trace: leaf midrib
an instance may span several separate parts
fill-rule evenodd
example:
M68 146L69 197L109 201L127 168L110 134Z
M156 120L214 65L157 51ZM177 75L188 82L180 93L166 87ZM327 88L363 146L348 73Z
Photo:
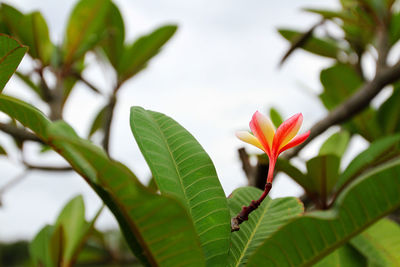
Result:
M153 116L151 113L150 116L151 120L155 123L156 127L158 130L162 140L164 143L168 151L170 156L177 175L179 179L178 178L185 200L189 201L188 200L188 197L185 189L183 185L182 177L178 169L178 167L173 155L172 151L171 151L169 146L168 141L164 135L160 126L158 122ZM190 205L187 204L189 203L184 203L185 207L187 207L189 210L192 215L192 211Z
M253 232L251 233L250 237L243 250L242 251L241 255L237 261L235 265L235 267L238 267L246 253L247 250L257 231L261 224L262 220L266 214L273 201L270 198L270 200L267 204L267 205L264 209L259 221L257 222Z

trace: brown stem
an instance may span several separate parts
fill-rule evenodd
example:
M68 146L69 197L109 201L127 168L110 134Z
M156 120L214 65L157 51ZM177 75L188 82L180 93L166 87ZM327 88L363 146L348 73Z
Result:
M243 206L241 212L235 217L231 219L231 232L237 231L241 230L239 225L245 221L247 221L249 215L252 211L256 210L268 194L270 191L272 187L272 183L267 182L265 186L265 188L262 194L258 200L257 201L253 200L251 202L249 206Z
M0 122L0 131L2 131L12 136L17 139L21 140L22 141L33 141L41 143L45 143L42 140L35 135L30 132L29 132L22 128L14 126L14 125Z

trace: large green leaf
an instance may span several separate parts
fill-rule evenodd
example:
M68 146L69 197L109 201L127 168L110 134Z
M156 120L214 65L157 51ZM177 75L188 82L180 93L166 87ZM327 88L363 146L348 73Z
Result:
M18 66L26 52L28 48L22 45L17 41L9 36L0 33L0 93L1 93L6 84L16 70Z
M392 95L379 107L377 114L378 122L384 134L389 135L400 131L400 82L394 86Z
M369 264L372 266L400 266L400 226L394 222L384 218L351 240L351 244L353 245L368 258Z
M309 52L322 56L332 58L336 58L340 50L337 44L334 40L325 38L325 39L312 36L312 37L308 38L301 48ZM304 34L295 30L283 29L279 29L278 32L286 39L291 43L295 43Z
M320 149L319 154L320 155L324 155L331 154L335 155L340 158L342 157L347 148L348 144L350 140L350 134L346 131L341 131L336 133L335 133L328 138L323 144Z
M231 242L231 247L228 260L228 266L244 266L246 263L248 258L258 246L274 232L290 220L300 215L303 211L303 204L297 199L292 197L275 199L273 200L267 197L258 208L249 215L249 220L242 223L239 231L232 233ZM253 187L246 187L242 188L236 189L228 199L228 203L230 208L231 217L235 217L240 211L243 205L247 206L252 200L256 200L261 196L262 192L261 190Z
M339 267L337 266L344 267L366 267L366 259L354 248L350 244L346 244L341 247L337 249L313 266L316 267Z
M276 167L275 167L277 171L281 171L288 175L290 177L295 181L301 186L304 188L307 193L308 194L317 192L317 188L316 185L313 180L309 179L309 177L297 168L290 163L290 161L282 158L278 158L277 160Z
M369 147L353 159L340 176L336 185L337 190L342 187L351 181L363 172L384 162L400 154L399 152L400 134L395 135L382 138L371 143Z
M162 196L152 193L140 183L131 171L125 166L108 158L104 151L85 140L78 138L72 129L64 123L50 123L41 112L25 103L4 95L0 95L0 110L19 121L32 130L40 137L50 144L55 150L68 160L73 168L80 173L99 195L114 214L117 219L130 247L135 254L145 265L162 266L184 266L188 265L199 266L205 266L204 256L191 220L184 207L176 200L167 196Z
M248 266L309 266L315 263L345 243L350 239L361 232L381 218L400 206L400 161L398 160L375 169L362 177L359 178L342 192L338 198L332 210L308 213L303 216L292 221L284 226L263 243L249 259Z
M161 113L145 110L139 107L131 107L131 128L139 147L147 162L157 183L159 189L162 194L173 195L185 206L191 215L208 263L213 266L219 266L225 262L229 250L230 228L230 218L226 198L217 176L213 163L201 146L189 132L171 118Z
M65 53L64 56L64 61L67 65L81 58L87 51L91 49L100 41L103 36L104 28L104 22L110 6L110 0L80 0L74 8L70 16L66 30L63 48Z
M331 154L321 155L308 160L306 164L308 172L307 176L312 182L315 187L316 192L320 195L326 205L327 198L337 181L339 176L340 158L335 155Z
M117 70L118 75L118 79L120 83L130 78L146 67L149 60L157 54L165 43L173 36L177 29L177 26L173 25L168 25L159 28L147 35L145 35L136 40L133 44L124 48L124 51L119 63Z

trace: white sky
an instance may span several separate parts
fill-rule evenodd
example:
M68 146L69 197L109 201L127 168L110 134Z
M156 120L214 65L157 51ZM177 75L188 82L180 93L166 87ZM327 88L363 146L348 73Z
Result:
M335 7L336 1L289 0L273 1L202 0L182 1L174 0L169 1L121 0L116 1L126 22L126 34L129 41L165 23L177 23L180 29L161 53L154 59L146 70L125 84L118 95L119 99L112 130L111 155L128 166L145 182L149 176L149 170L137 147L129 127L129 107L137 105L167 114L176 120L195 136L212 158L226 194L238 187L247 185L237 154L237 148L244 146L251 152L258 151L238 141L234 136L235 130L246 129L253 113L258 109L264 113L271 106L276 107L285 118L297 112L302 112L304 116L303 132L326 114L316 95L320 90L319 75L321 68L329 66L331 61L297 51L280 70L277 65L289 44L277 34L276 27L284 26L304 29L318 21L318 17L301 11L301 7ZM14 240L20 238L30 238L46 223L53 223L62 206L72 197L79 193L84 195L88 215L92 215L100 205L100 200L77 174L69 173L49 173L36 171L31 173L22 183L7 192L3 197L3 205L0 209L0 240ZM105 100L79 84L66 107L66 119L82 135L86 135L89 123ZM40 10L48 22L54 43L62 40L64 26L75 1L53 1L13 0L8 2L26 12ZM104 92L110 92L111 75L104 66L98 67L95 57L89 56L87 61L89 66L84 75ZM281 177L275 181L271 194L274 197L300 195L302 190L287 178ZM0 159L1 178L0 187L21 172L14 152L12 161ZM5 93L17 95L30 102L35 102L34 96L28 95L19 81L13 79L6 87ZM36 157L37 146L33 144L29 148L28 159L35 163L53 162L62 163L62 159ZM103 212L97 225L102 229L116 226L110 212ZM316 140L301 155L305 157L313 156L323 140ZM0 143L12 151L12 144L4 134L0 134ZM360 147L352 143L352 148Z

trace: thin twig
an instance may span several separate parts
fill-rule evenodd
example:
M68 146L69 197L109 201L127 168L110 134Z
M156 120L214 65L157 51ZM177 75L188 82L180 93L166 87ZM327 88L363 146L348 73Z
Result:
M73 76L82 82L89 88L93 91L99 94L101 94L100 90L96 87L90 82L83 77L80 73L75 72L71 74L73 75Z

